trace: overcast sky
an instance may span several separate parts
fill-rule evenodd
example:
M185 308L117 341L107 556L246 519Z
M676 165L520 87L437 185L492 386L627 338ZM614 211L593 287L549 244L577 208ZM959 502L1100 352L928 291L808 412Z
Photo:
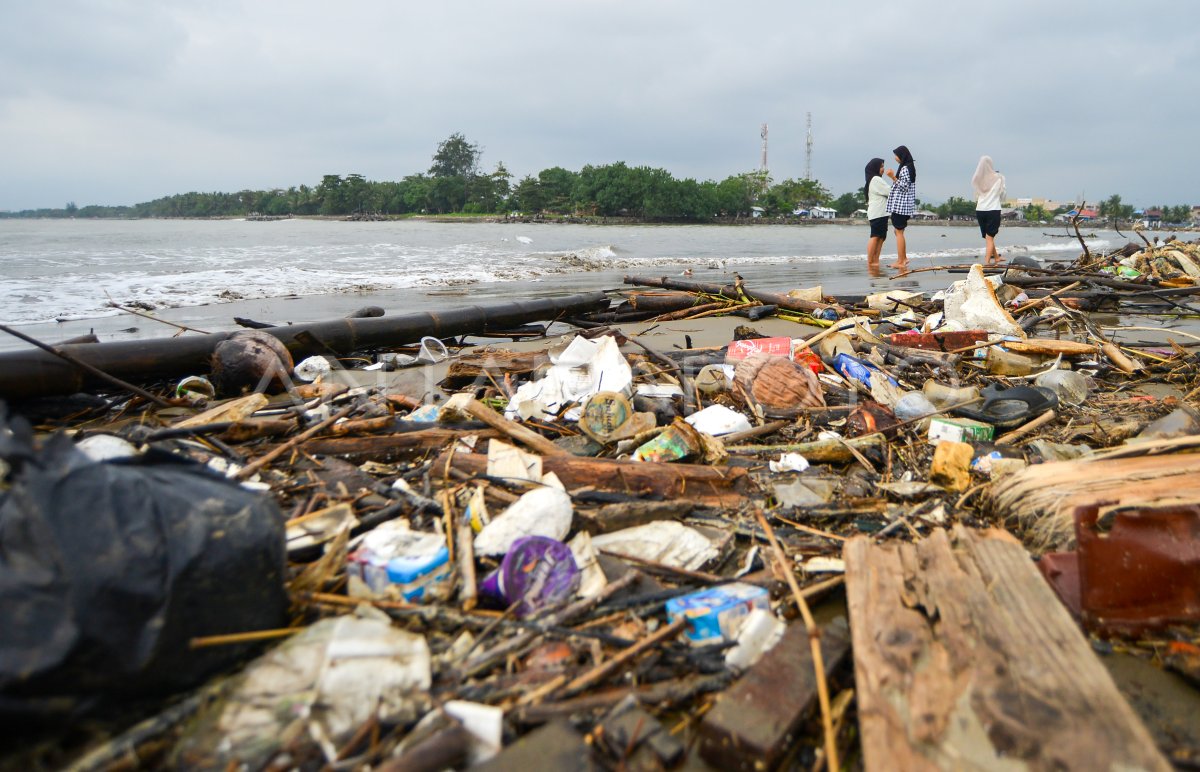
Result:
M175 193L316 185L326 173L358 173L378 181L426 171L439 141L458 131L481 147L486 171L502 161L516 179L554 165L573 169L618 161L665 168L677 177L717 180L759 167L761 123L769 124L769 168L776 181L805 174L805 113L813 114L813 175L837 195L862 185L865 161L906 143L917 160L919 197L930 203L969 193L969 180L980 154L992 154L1012 196L1097 199L1116 193L1135 205L1199 203L1200 1L1086 2L925 0L731 3L702 0L441 2L209 0L0 2L0 209L136 203Z

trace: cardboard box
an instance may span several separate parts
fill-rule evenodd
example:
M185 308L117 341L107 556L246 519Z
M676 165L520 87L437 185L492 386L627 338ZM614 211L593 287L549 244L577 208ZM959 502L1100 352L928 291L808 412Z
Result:
M668 619L672 622L681 617L689 620L684 635L689 644L697 646L708 645L733 640L744 618L755 608L769 609L769 595L766 589L743 583L732 583L699 591L669 600L666 604Z
M792 356L792 340L788 337L773 337L769 338L748 339L732 341L728 346L726 357L726 363L731 363L743 360L753 354L760 353L787 358Z
M995 431L992 425L970 419L936 416L931 418L928 433L928 443L935 445L942 440L949 440L955 442L984 442L992 440Z

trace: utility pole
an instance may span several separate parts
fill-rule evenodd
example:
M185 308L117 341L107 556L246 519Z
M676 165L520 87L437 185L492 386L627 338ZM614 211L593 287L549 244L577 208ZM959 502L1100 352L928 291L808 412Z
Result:
M805 180L812 180L812 162L813 144L812 121L812 113L808 111L807 116L806 151L806 157Z

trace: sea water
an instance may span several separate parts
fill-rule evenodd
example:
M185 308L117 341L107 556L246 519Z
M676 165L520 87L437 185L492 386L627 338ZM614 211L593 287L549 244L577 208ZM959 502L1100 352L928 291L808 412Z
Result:
M227 330L231 313L249 301L309 299L286 307L289 322L329 318L331 311L377 303L393 313L616 287L625 274L675 277L710 282L730 282L736 271L751 287L778 290L822 284L827 292L861 293L896 288L937 288L951 280L944 273L918 274L896 281L888 267L894 258L894 238L889 238L884 248L882 276L869 276L865 259L866 225L788 224L665 226L403 221L368 222L298 219L262 222L239 220L46 220L0 219L0 322L24 326L58 325L60 332L122 313L111 302L172 317L165 309L190 309L185 318ZM976 227L914 224L908 231L909 269L979 261L984 249ZM1079 253L1078 241L1062 237L1064 229L1050 225L1002 229L998 244L1005 256L1028 255L1043 260L1069 260ZM1096 251L1122 242L1116 233L1100 232L1088 245ZM143 320L136 325L145 333L156 326ZM165 326L151 334L171 334ZM278 304L261 306L277 313Z

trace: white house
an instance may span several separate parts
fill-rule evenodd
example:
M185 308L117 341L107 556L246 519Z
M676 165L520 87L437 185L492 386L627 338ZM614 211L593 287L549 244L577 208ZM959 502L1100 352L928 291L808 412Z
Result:
M811 207L809 214L809 218L820 219L832 219L836 218L836 210L831 208L819 206Z

